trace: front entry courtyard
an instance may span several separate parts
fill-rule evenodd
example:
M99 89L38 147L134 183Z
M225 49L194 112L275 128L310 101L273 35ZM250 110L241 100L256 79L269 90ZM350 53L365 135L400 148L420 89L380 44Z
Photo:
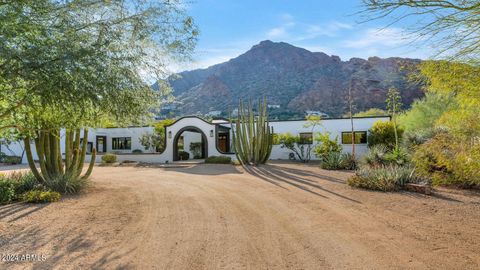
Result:
M442 191L431 197L407 192L383 193L352 189L344 183L350 172L320 170L317 165L309 165L274 162L268 165L250 168L246 172L241 166L204 164L189 164L179 167L152 168L146 167L95 167L88 195L78 195L72 198L66 197L57 203L33 205L21 203L0 206L0 254L30 253L45 256L45 261L9 264L0 261L1 269L262 269L479 269L478 244L480 240L480 197L458 191Z

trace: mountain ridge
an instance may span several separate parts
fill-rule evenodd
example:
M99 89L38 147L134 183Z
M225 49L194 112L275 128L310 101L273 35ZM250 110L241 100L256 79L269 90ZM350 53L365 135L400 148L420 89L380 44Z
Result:
M346 112L346 96L351 87L356 111L362 111L372 107L385 108L386 93L390 87L396 87L400 92L404 103L408 106L414 99L424 96L420 86L408 82L407 72L401 68L406 65L417 65L422 60L396 57L380 58L375 56L364 59L355 57L343 62L339 56L330 56L322 52L313 52L282 42L273 42L266 39L239 56L207 68L181 72L169 79L178 106L169 112L174 115L195 114L205 114L211 111L221 111L223 115L228 115L232 108L236 108L239 98L254 98L266 96L269 104L281 105L279 109L272 110L271 114L284 116L300 114L307 110L321 111L332 116L340 116Z

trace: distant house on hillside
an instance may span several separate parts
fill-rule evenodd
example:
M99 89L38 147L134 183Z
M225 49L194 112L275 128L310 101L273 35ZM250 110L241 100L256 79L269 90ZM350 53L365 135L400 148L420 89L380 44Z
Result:
M206 116L217 117L221 115L222 113L223 112L217 110L215 111L211 111L206 114Z
M306 112L305 110L305 116L319 116L323 118L328 118L329 116L329 115L320 111L307 110Z
M276 104L269 104L266 106L270 109L279 109L280 107L280 105Z

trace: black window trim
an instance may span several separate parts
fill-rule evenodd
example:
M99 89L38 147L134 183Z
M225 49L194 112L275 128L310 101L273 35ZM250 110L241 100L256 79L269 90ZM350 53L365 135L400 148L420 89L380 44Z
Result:
M356 143L354 144L359 144L363 145L368 143L368 131L356 130L355 129L354 133L364 133L365 135L365 142L361 143L363 142ZM351 143L345 143L343 137L344 134L346 133L350 134L353 132L349 131L342 131L341 134L341 144L348 145L353 143L349 142Z
M313 140L314 140L313 136L313 132L301 132L300 131L299 136L301 140L300 139L300 144L309 145L313 144ZM302 140L302 135L304 134L308 134L310 136L310 140L306 141L308 140ZM304 142L308 141L307 142L307 143Z
M125 137L112 137L112 150L131 150L132 148L131 141L132 143L132 137L127 137L123 136ZM126 147L128 144L124 147L126 148L118 148L116 143L113 141L117 140L121 140L122 139L124 140L129 139L130 143L129 144L129 148Z

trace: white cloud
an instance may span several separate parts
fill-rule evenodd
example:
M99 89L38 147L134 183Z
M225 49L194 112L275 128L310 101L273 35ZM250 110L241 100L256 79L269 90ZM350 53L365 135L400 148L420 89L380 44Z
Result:
M283 38L288 37L288 34L286 29L284 28L286 27L275 27L268 31L266 35L269 38Z
M395 47L405 45L412 42L415 38L411 36L407 36L402 29L398 28L369 28L360 34L361 36L357 38L344 41L343 46L349 48L361 49L366 48L373 46L379 47L377 46Z
M298 21L290 14L283 14L279 17L281 18L281 23L277 26L268 30L265 34L267 38L276 39L282 39L282 41L295 42L314 39L324 36L329 37L333 37L337 36L343 30L349 30L353 28L353 26L349 24L341 22L335 21L324 23L317 24Z

